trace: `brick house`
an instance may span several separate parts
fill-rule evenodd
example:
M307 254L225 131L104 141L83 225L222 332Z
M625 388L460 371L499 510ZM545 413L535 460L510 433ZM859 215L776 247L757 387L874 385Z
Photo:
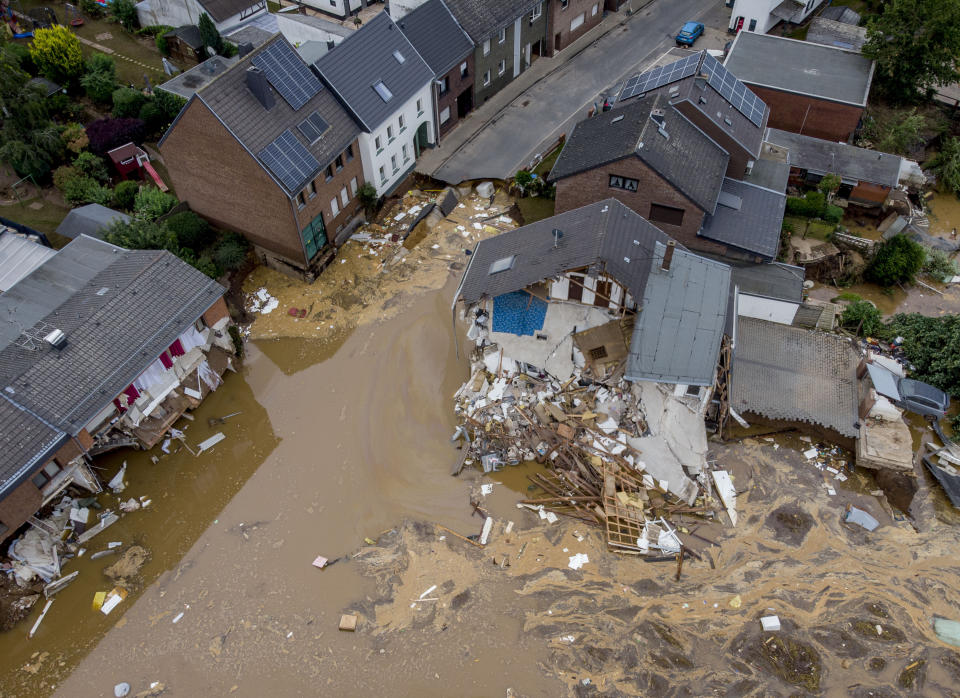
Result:
M262 263L312 281L333 258L335 236L352 228L360 208L356 195L365 178L358 145L359 126L281 35L275 37L243 58L194 94L158 144L175 188L192 209L220 227L240 232L251 242Z
M769 127L835 141L849 141L858 127L868 101L874 70L874 62L853 50L768 35L740 32L733 42L724 65L764 101L770 108Z
M547 40L547 3L542 0L445 0L445 4L459 24L467 33L475 45L474 60L476 77L474 83L474 105L481 105L524 71L540 56L545 55L548 49Z
M401 30L433 72L434 82L432 87L435 127L440 139L473 109L475 71L473 42L449 11L442 0L431 0L402 17L397 23Z
M552 56L556 52L560 51L595 26L602 20L604 7L602 0L549 0L547 40L548 44L547 54Z
M561 213L613 196L690 249L732 258L762 262L777 256L785 198L784 193L727 177L730 154L684 116L665 94L651 94L578 123L568 139L548 178L556 184L556 210Z
M89 455L125 445L153 446L185 410L196 406L217 385L229 364L232 344L227 331L230 321L220 285L166 251L125 250L82 234L0 296L0 380L6 388L0 395L0 420L5 447L0 455L0 540L7 538L41 507L72 484L96 492L101 487L89 467Z

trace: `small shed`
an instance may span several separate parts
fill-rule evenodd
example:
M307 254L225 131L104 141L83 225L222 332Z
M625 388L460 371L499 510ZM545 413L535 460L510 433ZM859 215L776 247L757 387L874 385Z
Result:
M205 59L203 42L198 27L194 25L185 25L170 31L163 35L169 56L173 60L188 64L196 64Z
M129 222L130 217L123 213L98 204L89 204L71 210L58 227L55 232L60 235L72 239L84 235L99 239L103 239L103 231L117 221Z
M141 179L142 173L144 163L149 162L149 157L143 149L131 142L108 151L107 155L114 167L120 175L122 179Z

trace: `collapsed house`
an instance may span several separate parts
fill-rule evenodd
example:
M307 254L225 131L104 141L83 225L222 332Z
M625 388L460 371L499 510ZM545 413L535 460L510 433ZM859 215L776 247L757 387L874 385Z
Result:
M554 466L553 475L538 475L540 486L561 497L557 510L607 527L611 548L647 551L669 527L664 520L646 516L666 492L690 506L707 486L705 416L713 406L713 391L727 316L731 269L727 265L692 253L626 206L612 197L479 242L456 292L453 305L468 324L467 337L474 345L471 377L456 394L456 410L463 422L457 434L467 440L462 462L477 462L487 472L524 461L548 461ZM680 544L675 534L664 534L668 552Z
M0 416L5 447L0 462L0 541L8 537L71 484L98 493L101 485L89 467L89 456L122 446L153 447L185 410L196 407L219 384L234 349L227 329L231 322L223 297L226 289L167 251L124 249L82 234L0 295Z

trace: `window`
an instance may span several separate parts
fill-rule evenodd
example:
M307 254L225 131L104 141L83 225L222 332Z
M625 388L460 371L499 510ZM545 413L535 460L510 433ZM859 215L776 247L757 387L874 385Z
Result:
M386 132L388 140L388 143L391 143L394 139L393 130L392 126L387 126Z
M375 137L375 145L377 152L378 153L382 151L382 141L380 136Z
M503 75L505 71L505 61L506 60L502 59L499 61L498 68L498 75Z
M333 217L335 217L339 214L340 210L336 196L330 200L330 205Z
M569 0L561 0L560 4L561 6L561 10L565 10L568 6L569 2Z
M308 187L308 197L311 199L315 197L317 192L315 182L311 181Z
M599 3L595 3L592 7L591 14L591 16L596 16L598 12Z
M394 173L398 172L398 167L397 156L392 154L391 159L391 165Z
M570 26L570 32L574 31L583 25L585 21L585 13L580 13L571 21Z
M532 22L542 16L542 8L543 2L538 2L531 13L530 20Z
M444 95L449 89L449 80L447 76L444 76L439 82L439 86L438 90L440 95Z
M652 222L658 222L673 225L681 225L683 220L684 210L679 208L651 203L648 219Z
M757 23L757 19L751 19L749 24L748 31L753 32L756 30Z
M354 154L353 150L352 145L348 145L346 150L345 153L346 157L346 161L349 162L353 160L354 158Z
M696 385L687 385L686 389L684 394L689 397L699 397L700 393L700 386Z
M487 87L490 83L491 79L491 74L489 70L484 73L483 80L483 85Z
M335 168L337 172L343 169L344 164L342 155L338 155L335 160Z
M606 358L608 355L607 350L605 346L600 346L589 350L590 358L595 361L601 359Z
M418 116L423 114L422 101L421 99L417 99L416 105Z
M450 107L445 107L440 113L440 123L443 124L449 121L451 113Z
M467 62L463 62L460 66L460 72L461 78L466 78L468 75L468 64Z
M484 56L488 55L490 51L490 40L488 39L483 42L483 47L482 51L483 55Z
M350 187L351 195L356 196L358 189L358 182L356 177L352 177L350 181Z
M498 39L498 43L503 44L506 40L506 28L502 28L499 30Z
M634 192L638 191L638 180L615 175L609 175L609 187L620 189L627 191Z
M334 168L333 163L326 168L325 175L325 181L329 182L334 176Z
M304 208L305 204L305 197L302 191L298 193L296 198L297 202L298 210Z
M405 120L403 115L401 114L398 118L398 123L400 131L402 133L405 128Z
M515 260L515 255L511 255L511 256L499 259L492 263L489 268L488 275L492 275L498 273L511 269Z
M343 206L346 207L349 201L349 197L348 192L346 187L342 187L340 193L340 199Z
M381 182L385 182L386 181L386 177L385 170L383 166L379 166L379 173Z
M389 102L392 98L392 93L386 86L383 81L379 81L373 85L373 88L376 92L381 98L385 102Z
M405 58L402 53L398 50L394 50L396 51L393 51L393 56L395 59L399 64L403 64L405 62Z
M402 154L404 163L408 162L409 160L408 147L405 143L402 147Z

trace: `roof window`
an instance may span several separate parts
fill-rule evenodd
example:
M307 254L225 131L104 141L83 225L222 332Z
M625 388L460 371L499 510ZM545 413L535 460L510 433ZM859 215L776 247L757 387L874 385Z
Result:
M511 269L515 260L515 255L511 255L497 260L491 264L488 273L490 275L506 271Z
M387 87L383 81L379 81L373 85L373 88L376 92L381 98L384 102L388 102L392 99L393 95L391 91Z
M402 53L398 50L394 50L392 55L396 60L399 64L405 63L405 58Z

